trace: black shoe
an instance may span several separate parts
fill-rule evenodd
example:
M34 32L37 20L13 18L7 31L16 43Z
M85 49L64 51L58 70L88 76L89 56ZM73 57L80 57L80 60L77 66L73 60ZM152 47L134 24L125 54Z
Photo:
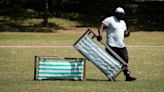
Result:
M125 82L126 81L135 81L136 79L137 78L130 77L126 78Z

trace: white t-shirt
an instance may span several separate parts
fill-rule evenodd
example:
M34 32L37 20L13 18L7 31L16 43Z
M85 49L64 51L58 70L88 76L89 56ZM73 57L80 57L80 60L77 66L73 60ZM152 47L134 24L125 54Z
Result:
M106 35L107 33L106 37L107 35L107 42L106 40L107 45L114 47L122 48L125 47L124 37L124 33L127 29L127 28L126 24L124 20L120 20L119 22L118 18L117 20L115 16L113 16L105 18L102 22L104 24L108 27L107 31Z

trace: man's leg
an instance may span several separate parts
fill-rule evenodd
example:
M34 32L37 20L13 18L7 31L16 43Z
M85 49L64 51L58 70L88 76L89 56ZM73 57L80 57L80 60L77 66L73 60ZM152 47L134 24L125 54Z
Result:
M126 47L122 48L110 47L113 51L117 53L126 63L128 63L129 57L128 58L128 53ZM124 71L123 71L126 78L126 81L129 81L136 80L136 79L130 76L130 72L128 68L128 66L125 70L124 68ZM114 57L116 56L114 56L110 53L111 52L106 49L107 52Z
M126 47L122 48L120 50L119 56L128 64L129 59L128 54ZM130 77L131 79L130 74L130 70L128 68L128 67L124 69L124 72L123 70L125 77L126 75L126 79L127 81Z

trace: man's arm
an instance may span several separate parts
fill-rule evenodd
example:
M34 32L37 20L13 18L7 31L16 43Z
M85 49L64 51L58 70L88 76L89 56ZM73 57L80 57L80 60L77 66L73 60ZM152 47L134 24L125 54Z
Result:
M104 31L108 28L107 27L106 25L102 23L98 29L98 38L97 36L98 41L101 41L102 40L102 36L103 32Z

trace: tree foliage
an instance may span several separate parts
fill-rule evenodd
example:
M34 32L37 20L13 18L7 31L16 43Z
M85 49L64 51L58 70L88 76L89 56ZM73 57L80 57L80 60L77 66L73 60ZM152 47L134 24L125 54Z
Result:
M130 26L134 26L138 28L148 28L153 29L154 26L154 28L158 28L162 30L164 29L163 27L162 20L164 20L164 16L162 12L164 11L164 1L159 2L159 0L156 1L154 0L108 0L47 0L48 2L48 12L47 16L51 17L55 16L56 17L60 17L78 21L84 24L84 25L95 26L102 21L102 19L113 14L114 9L119 6L123 7L124 8L126 12L126 16L128 20L128 22ZM0 15L8 15L18 17L23 15L19 14L20 13L26 13L26 11L30 9L36 13L32 14L29 14L30 16L35 17L43 17L45 10L44 4L44 0L1 0L0 3L1 8L0 11ZM142 2L137 2L139 1L144 1Z

